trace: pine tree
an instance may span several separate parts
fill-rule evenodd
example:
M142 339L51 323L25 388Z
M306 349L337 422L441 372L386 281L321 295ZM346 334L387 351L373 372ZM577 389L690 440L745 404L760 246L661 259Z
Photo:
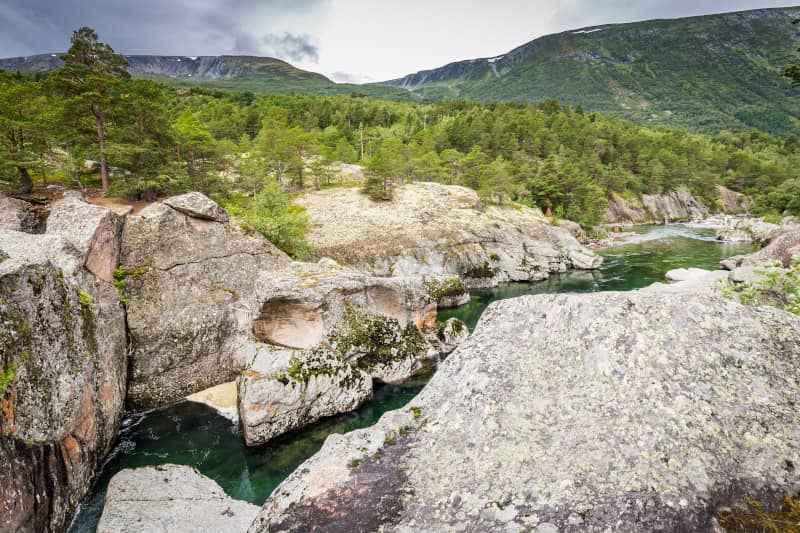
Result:
M130 77L126 69L127 63L124 57L115 53L111 46L99 41L97 33L91 28L83 27L73 33L70 50L62 57L64 65L52 74L60 91L68 100L67 110L71 117L70 122L80 122L88 116L94 120L103 191L107 192L109 185L109 177L106 147L107 128L106 115L120 103L120 83Z

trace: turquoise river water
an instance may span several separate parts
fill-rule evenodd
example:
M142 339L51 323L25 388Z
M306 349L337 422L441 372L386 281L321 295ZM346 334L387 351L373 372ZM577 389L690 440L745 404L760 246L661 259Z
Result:
M430 378L430 373L400 385L377 385L373 400L355 412L328 418L302 430L285 435L265 445L252 448L244 446L237 426L205 405L186 401L165 409L131 415L126 419L117 443L89 495L85 498L69 531L73 533L94 533L102 510L106 487L114 474L125 468L170 463L194 466L203 474L213 479L232 497L261 505L274 488L305 460L320 449L326 437L333 433L342 433L374 424L384 412L402 407L416 395ZM678 225L637 227L639 236L631 243L599 251L605 262L598 271L570 272L539 283L513 283L489 290L474 291L469 304L460 308L440 311L440 320L458 316L473 329L482 312L491 301L529 294L561 292L581 292L634 290L664 279L665 272L675 268L692 267L715 269L721 259L754 251L751 245L724 244L714 241L714 231Z

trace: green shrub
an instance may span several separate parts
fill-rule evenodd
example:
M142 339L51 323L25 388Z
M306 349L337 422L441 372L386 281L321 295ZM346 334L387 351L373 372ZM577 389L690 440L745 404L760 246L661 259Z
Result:
M308 259L312 253L311 247L307 241L307 234L311 224L310 218L305 214L304 209L291 203L291 199L284 191L281 185L275 182L271 182L265 186L263 190L253 198L244 202L244 205L234 202L225 203L224 207L233 215L243 220L254 230L260 233L277 247L293 257L300 260Z
M424 285L425 290L432 300L439 300L446 297L463 295L469 291L460 279L456 278L451 278L444 280L430 280L425 282Z
M755 271L761 277L755 282L746 282L738 284L734 284L726 280L721 281L720 290L727 298L736 299L744 305L771 305L795 314L800 315L800 257L796 256L789 269L781 268L780 263L768 263Z
M485 261L482 266L474 266L466 271L463 275L467 278L477 279L492 278L497 274L497 270L490 266L489 261Z

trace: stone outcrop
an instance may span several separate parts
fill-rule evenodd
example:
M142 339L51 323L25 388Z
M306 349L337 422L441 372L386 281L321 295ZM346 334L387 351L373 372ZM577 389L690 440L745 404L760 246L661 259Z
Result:
M788 223L771 232L768 239L764 243L764 248L752 254L732 257L720 262L724 269L733 271L746 267L752 269L768 262L778 262L784 267L789 267L794 257L800 255L800 226L789 221Z
M302 427L323 417L353 410L372 397L373 381L400 382L423 370L427 362L451 351L463 338L456 322L436 327L436 305L423 284L417 279L372 277L325 259L316 264L297 263L280 272L262 274L256 283L255 294L261 304L261 309L253 324L253 334L262 342L254 361L238 380L239 415L245 440L248 445L259 444L288 431Z
M438 372L409 407L385 414L374 427L328 438L321 451L304 463L273 492L249 532L323 529L327 531L620 531L711 531L716 512L744 496L772 498L800 490L800 403L796 402L800 372L800 318L773 308L753 308L710 296L635 292L582 295L536 295L496 302L486 310L474 334L440 365Z
M29 203L18 199L0 195L0 230L10 230L31 233L43 233L43 227L42 218L39 214L42 212Z
M233 499L226 495L218 484L190 467L174 465L158 466L124 470L115 475L110 481L106 495L104 509L97 529L97 533L112 533L142 531L155 532L188 532L240 533L246 530L258 511L258 507L249 503Z
M571 268L590 269L598 267L603 259L581 246L568 229L550 225L539 211L520 206L482 206L475 192L467 188L430 183L414 183L398 187L392 202L373 202L356 189L332 189L306 195L298 200L315 223L308 239L320 257L328 257L378 276L430 276L459 277L470 287L491 286L507 281L542 280L554 272L563 272Z
M94 475L113 443L123 412L126 378L126 335L124 313L116 289L84 268L90 261L92 247L77 246L76 241L57 234L38 235L0 230L0 465L0 531L60 531L65 528L79 500L88 490ZM75 229L74 237L102 232L103 216L84 221Z
M222 223L217 209L208 205L206 201L174 202L203 212L202 218L190 216L163 203L152 204L136 215L129 216L124 227L122 243L122 266L117 282L125 296L132 351L130 357L129 405L134 408L162 406L214 385L233 380L256 353L251 334L253 320L260 309L253 293L257 274L285 268L291 262L288 257L259 235L234 223ZM218 220L207 220L212 215Z
M760 218L723 217L720 221L722 226L717 231L717 240L728 242L763 243L767 242L774 233L781 228L779 225L769 223Z
M708 295L718 295L721 280L729 279L730 273L724 270L717 270L713 271L696 268L682 268L669 271L665 276L668 283L654 283L639 290L644 293Z
M609 206L606 210L605 215L606 221L612 223L663 223L667 222L701 220L709 214L709 209L688 191L684 189L679 189L669 194L657 195L644 195L636 199L627 199L615 193L609 200Z

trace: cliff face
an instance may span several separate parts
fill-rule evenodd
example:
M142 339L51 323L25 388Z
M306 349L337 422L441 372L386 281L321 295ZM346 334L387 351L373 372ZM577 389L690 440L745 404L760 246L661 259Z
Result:
M655 195L643 195L639 198L626 199L614 193L609 200L609 205L605 212L605 220L610 223L658 223L700 220L705 218L710 214L711 209L685 189L679 189L669 194ZM718 203L716 207L726 214L741 214L746 213L749 206L749 201L744 195L730 190L722 186L718 186Z
M48 233L42 236L0 229L0 416L0 531L62 531L113 443L122 416L126 378L126 340L124 312L116 289L85 267L88 263L102 271L98 256L114 258L118 245L118 217L104 209L68 199L54 206Z

